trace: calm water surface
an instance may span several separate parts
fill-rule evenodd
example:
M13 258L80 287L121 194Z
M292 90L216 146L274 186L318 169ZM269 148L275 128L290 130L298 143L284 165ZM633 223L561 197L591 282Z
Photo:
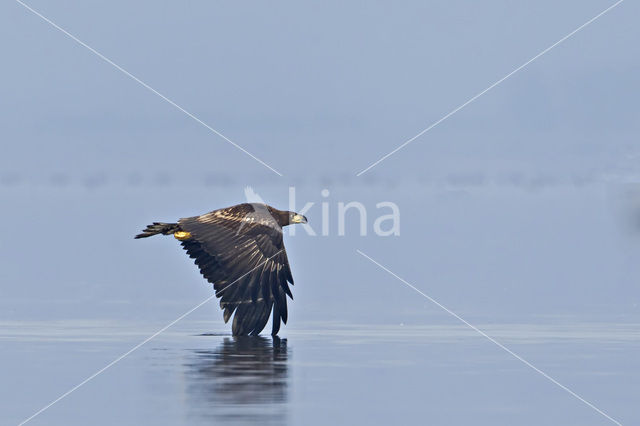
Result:
M360 423L449 424L614 424L469 328L455 324L396 326L308 323L288 327L281 338L267 336L234 338L221 329L210 331L211 322L185 320L161 334L32 420L29 425L77 424L233 424L355 424ZM144 324L64 321L27 323L6 321L2 323L3 424L17 424L163 326ZM638 424L640 329L639 324L593 323L555 323L542 320L535 324L477 324L486 332L624 424Z

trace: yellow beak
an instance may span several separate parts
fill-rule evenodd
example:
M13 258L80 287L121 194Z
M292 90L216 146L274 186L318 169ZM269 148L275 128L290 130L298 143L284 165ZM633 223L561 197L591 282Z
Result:
M306 217L302 215L297 214L295 215L294 215L292 219L292 223L307 223L307 221Z

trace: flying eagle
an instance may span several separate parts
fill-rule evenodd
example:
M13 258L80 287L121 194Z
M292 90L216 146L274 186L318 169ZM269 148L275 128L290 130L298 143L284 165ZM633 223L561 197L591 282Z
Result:
M294 284L283 241L282 227L297 223L307 223L306 217L291 211L282 211L261 203L243 203L197 216L180 219L177 223L154 222L134 238L146 238L157 234L172 235L179 240L189 256L194 259L202 275L212 284L224 313L225 324L235 312L232 324L232 335L257 335L262 331L268 321L273 307L272 335L277 335L281 321L287 323L287 295L293 299L288 283Z

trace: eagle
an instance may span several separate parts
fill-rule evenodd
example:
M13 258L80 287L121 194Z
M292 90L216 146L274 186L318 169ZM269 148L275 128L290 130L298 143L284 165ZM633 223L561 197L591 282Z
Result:
M283 211L262 203L244 203L212 211L203 215L179 219L177 223L154 222L137 235L136 239L149 237L158 234L174 236L194 261L203 276L212 284L220 304L226 324L233 314L232 335L257 335L264 329L273 310L272 335L276 335L280 328L280 322L287 323L287 296L293 299L289 285L294 283L283 240L283 227L292 224L308 222L306 216L290 211Z

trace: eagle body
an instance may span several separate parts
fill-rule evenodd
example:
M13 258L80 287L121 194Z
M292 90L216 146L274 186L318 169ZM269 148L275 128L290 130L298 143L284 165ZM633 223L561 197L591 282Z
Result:
M261 203L243 203L197 216L180 219L177 223L154 222L134 238L143 238L158 234L174 236L194 261L203 276L211 283L220 302L225 323L233 316L232 335L257 335L264 329L272 312L272 336L278 333L281 321L287 323L287 296L293 298L289 285L294 283L283 241L283 227L295 223L306 223L306 217L290 211L282 211Z

